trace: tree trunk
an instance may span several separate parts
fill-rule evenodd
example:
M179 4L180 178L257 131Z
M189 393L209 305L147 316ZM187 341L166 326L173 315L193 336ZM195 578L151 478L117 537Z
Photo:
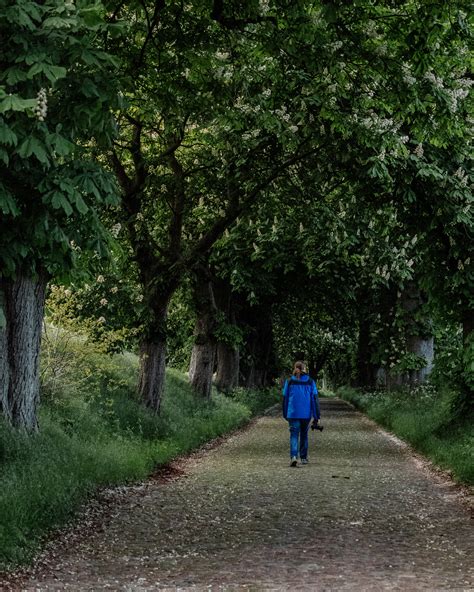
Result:
M5 362L5 353L1 354L0 371L8 381L8 393L5 401L5 387L2 388L2 407L4 414L14 426L35 432L38 428L37 413L40 396L40 374L39 367L41 336L44 308L46 281L46 276L41 276L35 279L24 275L19 275L13 280L4 282L5 295L6 331L2 331L2 351L7 353Z
M370 323L366 317L360 319L359 328L357 354L357 372L356 385L359 387L372 387L374 383L374 367L371 361L370 330Z
M138 387L140 398L148 408L158 414L160 410L165 381L166 341L151 343L153 342L143 341L140 346L140 361L139 382Z
M207 269L199 269L196 273L193 288L193 297L196 309L195 342L192 352L189 373L190 382L196 394L205 399L210 399L216 352L216 339L214 335L216 315L216 307L211 280Z
M217 371L215 383L219 390L225 392L229 392L238 386L239 382L240 352L240 348L237 344L238 336L237 338L238 331L236 331L236 343L233 344L226 341L221 341L217 340L217 350L216 354L217 362ZM213 283L214 293L217 309L222 313L227 324L237 328L236 311L239 307L238 298L233 292L230 282L220 279L216 279Z
M422 337L418 336L413 336L408 341L408 351L422 357L426 360L426 365L422 368L418 370L409 370L408 383L412 385L424 383L427 379L433 368L434 354L434 340L433 336Z
M192 387L196 394L201 397L209 400L211 395L212 380L213 376L216 350L215 342L206 338L205 343L195 343L192 351L189 372L189 376Z
M166 348L166 324L169 301L171 297L172 290L149 296L150 306L152 314L140 343L140 363L138 389L141 401L150 409L159 415L165 382Z
M242 317L245 323L248 327L247 338L245 346L245 354L242 358L241 369L242 384L249 388L258 388L271 385L274 377L278 375L276 368L274 349L272 321L270 311L272 306L268 303L262 303L257 306L248 306L242 312Z
M219 390L225 392L229 392L238 386L239 378L239 361L240 357L239 348L230 346L226 343L220 341L217 345L217 368L216 385Z
M8 344L6 320L6 300L2 280L0 280L0 308L2 316L0 320L0 414L7 419L8 422L11 423L11 408L8 397L9 379L8 350Z
M411 284L404 291L401 298L401 302L406 318L407 346L407 351L423 358L426 363L422 368L415 370L409 370L406 374L401 377L402 384L413 385L419 383L424 383L432 370L434 357L434 340L431 332L429 319L425 318L423 314L423 307L424 301L420 290L417 285Z

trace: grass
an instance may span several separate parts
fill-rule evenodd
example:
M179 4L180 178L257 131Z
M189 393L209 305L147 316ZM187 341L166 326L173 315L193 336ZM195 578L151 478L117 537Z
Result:
M100 487L145 479L157 465L164 464L214 438L236 428L276 401L280 394L275 390L264 391L261 395L247 391L238 393L232 398L214 392L210 402L196 400L183 373L173 370L167 371L165 395L160 416L153 415L143 408L133 395L137 366L137 360L131 355L108 356L79 341L74 344L68 343L68 349L78 347L81 355L69 356L67 365L59 372L55 371L45 378L44 402L40 412L40 432L32 436L16 432L0 421L0 569L8 569L31 560L46 533L63 524L72 517L83 502Z
M452 404L455 394L449 391L440 391L431 386L423 386L416 389L389 392L385 391L376 391L366 392L346 387L338 389L337 394L352 403L378 423L409 443L417 450L425 455L441 468L450 472L454 479L462 483L470 485L474 484L474 426L471 418L465 418L461 421L453 421L453 409Z

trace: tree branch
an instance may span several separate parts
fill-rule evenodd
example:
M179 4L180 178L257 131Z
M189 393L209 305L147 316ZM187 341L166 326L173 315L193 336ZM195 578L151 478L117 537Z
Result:
M270 16L264 16L258 15L252 18L237 19L233 17L228 17L224 16L224 0L214 0L211 15L211 19L216 21L224 28L232 30L240 30L250 24L255 24L269 22L276 26L277 22L276 17Z
M239 187L228 193L229 197L229 204L226 214L215 221L213 225L198 242L195 246L180 263L187 267L191 267L193 263L209 250L227 228L235 221L238 216L242 214L260 192L267 187L283 173L289 166L306 158L322 148L319 146L302 153L298 152L282 163L248 193L243 200L239 199L242 189ZM308 141L307 140L300 145L300 149Z

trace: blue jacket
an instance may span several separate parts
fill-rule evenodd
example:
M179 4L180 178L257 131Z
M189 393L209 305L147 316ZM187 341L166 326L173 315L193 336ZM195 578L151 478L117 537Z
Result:
M312 417L316 419L320 419L320 410L317 385L315 381L306 374L302 374L299 380L294 376L286 380L283 389L283 416L287 419L309 419Z

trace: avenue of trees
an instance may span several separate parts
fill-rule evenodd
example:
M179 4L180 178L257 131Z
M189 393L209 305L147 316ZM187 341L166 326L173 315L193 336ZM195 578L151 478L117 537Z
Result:
M0 414L14 426L34 432L39 427L41 338L45 309L52 324L60 321L106 344L108 351L135 350L140 356L137 394L150 412L160 413L167 364L186 368L196 396L209 399L213 384L226 393L239 386L255 388L271 385L297 356L308 361L310 371L334 384L391 387L421 383L431 374L454 389L460 410L468 411L474 385L474 300L472 162L472 37L467 0L354 0L251 0L241 3L219 0L42 0L3 0L0 4L1 67L0 88Z

